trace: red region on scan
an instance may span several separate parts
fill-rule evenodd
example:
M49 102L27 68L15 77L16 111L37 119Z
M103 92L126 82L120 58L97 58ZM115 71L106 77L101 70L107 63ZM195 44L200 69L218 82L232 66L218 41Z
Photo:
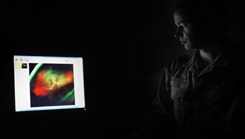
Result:
M33 93L37 96L41 96L43 97L52 95L52 94L60 88L68 84L73 82L73 75L72 71L67 71L63 73L57 72L50 70L40 70L42 71L38 72L34 83Z

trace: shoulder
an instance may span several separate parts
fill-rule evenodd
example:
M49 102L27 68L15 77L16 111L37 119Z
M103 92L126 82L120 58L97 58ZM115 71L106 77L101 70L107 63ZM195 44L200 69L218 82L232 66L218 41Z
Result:
M230 62L229 67L233 70L234 70L238 73L245 73L244 70L245 72L245 68L242 64L242 62L244 58L244 53L245 52L241 51L240 47L242 46L235 45L234 47L234 44L232 48L234 49L227 50L230 52ZM240 49L237 49L238 48Z

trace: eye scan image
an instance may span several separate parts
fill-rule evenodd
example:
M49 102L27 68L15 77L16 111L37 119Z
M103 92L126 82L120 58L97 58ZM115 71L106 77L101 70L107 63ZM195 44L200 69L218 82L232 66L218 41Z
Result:
M52 64L30 63L30 89L31 107L50 106L69 105L73 105L75 104L74 87L73 66L72 64Z

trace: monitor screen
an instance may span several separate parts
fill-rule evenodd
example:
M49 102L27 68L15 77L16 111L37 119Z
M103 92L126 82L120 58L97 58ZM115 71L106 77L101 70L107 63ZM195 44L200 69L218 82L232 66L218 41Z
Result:
M54 110L69 109L85 109L84 79L83 70L83 61L82 57L72 57L50 56L44 56L22 55L14 55L13 60L14 72L15 112L34 111Z

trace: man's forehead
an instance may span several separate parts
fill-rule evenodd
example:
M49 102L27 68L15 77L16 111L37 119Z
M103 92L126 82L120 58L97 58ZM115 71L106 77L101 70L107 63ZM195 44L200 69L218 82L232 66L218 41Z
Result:
M174 11L173 17L176 24L179 23L177 24L184 23L188 23L189 21L187 17L188 16L186 16L182 13L178 11L176 11L175 13Z

